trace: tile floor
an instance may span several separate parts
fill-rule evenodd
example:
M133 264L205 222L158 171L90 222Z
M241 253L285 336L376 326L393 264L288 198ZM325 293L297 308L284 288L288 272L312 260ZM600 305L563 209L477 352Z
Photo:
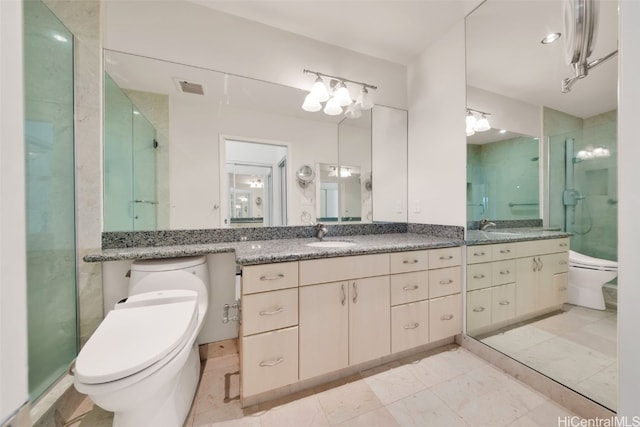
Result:
M484 343L516 359L588 397L615 411L617 406L617 311L613 310L600 311L566 304L565 312L549 317L482 339Z
M397 426L443 427L558 426L558 417L575 416L567 410L464 349L452 345L434 351L363 372L345 379L338 384L316 388L297 396L245 409L240 408L239 397L238 355L234 354L209 359L204 365L196 397L184 427L217 426L295 427L310 426L345 426L388 427ZM75 427L101 427L110 425L111 415L87 403L76 412L76 416L68 425Z

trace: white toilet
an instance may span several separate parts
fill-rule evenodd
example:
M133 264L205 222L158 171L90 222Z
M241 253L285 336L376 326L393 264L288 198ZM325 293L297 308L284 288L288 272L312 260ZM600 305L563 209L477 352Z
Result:
M136 261L132 263L128 298L111 310L78 355L75 366L74 385L79 392L89 395L93 402L105 410L114 412L113 425L119 427L179 427L183 425L195 394L200 372L200 362L196 340L208 309L208 272L205 256Z
M602 310L606 309L602 286L617 277L618 262L595 258L574 251L570 251L569 256L569 279L568 302L572 304L594 309Z

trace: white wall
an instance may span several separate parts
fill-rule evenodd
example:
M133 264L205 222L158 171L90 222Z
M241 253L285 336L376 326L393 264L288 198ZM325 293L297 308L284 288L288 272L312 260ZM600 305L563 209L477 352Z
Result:
M398 64L364 55L241 18L225 14L187 1L166 0L162 1L106 1L105 6L104 48L188 64L260 79L308 90L313 82L313 77L302 73L304 68L376 85L379 89L372 92L375 102L400 108L406 108L406 67ZM355 25L366 25L366 19L356 19Z
M170 216L172 229L192 229L220 227L220 217L227 201L221 199L220 176L220 135L282 143L289 146L288 164L289 172L288 186L289 210L288 215L289 225L302 224L301 211L315 212L314 189L308 188L305 192L296 184L294 171L304 164L312 166L319 162L334 163L338 156L337 137L338 133L336 124L250 110L239 109L227 106L221 107L216 103L203 98L195 100L171 96L170 101L170 165L171 211ZM214 205L220 206L215 210Z
M640 38L640 2L628 0L621 0L620 5L619 46L620 51L619 62L618 157L618 179L619 187L618 224L619 228L618 243L618 259L620 264L618 280L618 409L618 414L622 416L640 416L640 340L638 334L638 326L640 322L640 287L639 283L640 273L638 242L640 242L640 228L638 222L640 215L640 198L638 194L638 184L640 180L640 169L637 165L640 158L640 131L638 127L638 121L640 93L640 81L637 76L640 69L640 50L637 45Z
M505 129L513 132L536 137L542 137L542 107L504 96L468 85L466 89L467 102L466 106L473 109L490 113L489 119L493 129Z
M0 4L0 91L1 95L0 100L0 425L28 400L27 362L26 265L25 218L23 107L23 99L22 34L22 3L17 0L2 0Z
M463 20L430 46L408 67L409 115L408 181L409 223L419 223L464 226L466 222L466 137L464 124L465 110L465 30Z

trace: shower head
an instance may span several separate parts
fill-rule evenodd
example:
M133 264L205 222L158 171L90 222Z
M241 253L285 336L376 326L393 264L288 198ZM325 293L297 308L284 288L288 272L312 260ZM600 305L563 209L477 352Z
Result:
M530 161L535 162L539 160L539 158L537 155L536 157L532 157L530 160Z

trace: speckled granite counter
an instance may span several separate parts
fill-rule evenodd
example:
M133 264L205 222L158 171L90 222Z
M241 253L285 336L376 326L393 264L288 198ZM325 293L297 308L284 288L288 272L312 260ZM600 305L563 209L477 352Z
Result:
M90 254L84 257L85 262L101 262L108 261L189 256L228 252L236 252L236 262L241 265L248 265L308 259L314 259L331 257L435 248L457 246L463 245L465 241L412 233L397 233L395 234L380 234L326 238L323 241L341 241L354 242L353 246L346 247L324 248L306 246L308 243L317 242L316 238L294 239L282 239L204 244L108 249L104 249L100 253Z
M465 241L465 245L477 245L507 242L511 242L557 238L570 237L571 233L534 227L534 228L493 229L488 231L472 230L467 230L467 237Z
M289 261L375 253L394 252L466 245L476 245L506 242L569 237L570 233L533 228L517 228L515 229L499 229L488 231L468 230L467 240L447 238L415 233L394 233L348 236L325 237L324 241L353 242L354 246L344 247L311 247L306 244L318 241L314 238L280 239L214 243L104 249L98 253L85 255L84 262L98 262L139 259L164 258L235 252L237 264L250 265Z

